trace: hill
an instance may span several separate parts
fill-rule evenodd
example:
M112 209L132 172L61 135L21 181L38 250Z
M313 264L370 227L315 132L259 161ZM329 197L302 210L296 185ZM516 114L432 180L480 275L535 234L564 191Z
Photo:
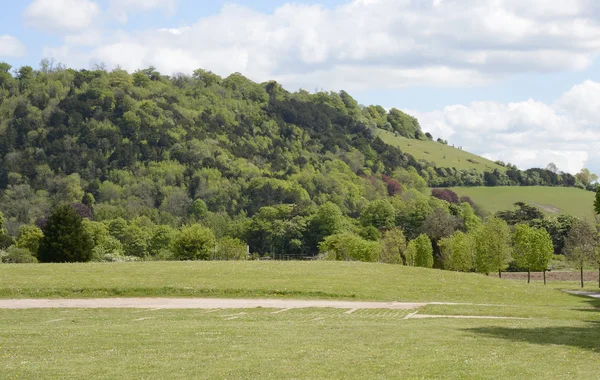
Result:
M411 155L418 160L424 160L431 163L436 167L447 168L466 169L464 170L474 169L481 172L493 172L495 169L501 172L505 172L506 168L492 161L457 148L431 140L426 140L410 139L399 135L389 131L378 129L376 135L389 145L400 148L402 151Z
M469 196L472 200L490 213L512 209L514 203L522 201L538 207L547 215L568 214L579 217L593 220L594 216L592 206L595 194L589 191L574 188L554 187L486 187L472 188L460 187L452 188L459 196Z

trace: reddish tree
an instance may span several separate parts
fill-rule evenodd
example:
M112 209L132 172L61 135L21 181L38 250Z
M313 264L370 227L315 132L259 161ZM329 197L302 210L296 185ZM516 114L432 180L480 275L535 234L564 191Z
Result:
M450 203L457 204L459 204L459 199L457 194L451 190L447 189L432 189L432 196L439 199L444 200Z
M394 196L402 193L402 186L400 183L386 175L383 175L382 178L385 183L386 183L388 194L390 196Z

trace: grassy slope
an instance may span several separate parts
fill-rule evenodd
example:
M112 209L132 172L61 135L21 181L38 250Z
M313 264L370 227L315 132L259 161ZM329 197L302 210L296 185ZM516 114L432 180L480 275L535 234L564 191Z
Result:
M458 315L487 315L532 318L499 320L457 319L405 319L409 310L358 310L348 315L344 310L324 309L289 310L276 313L271 309L233 310L76 310L72 309L0 310L0 369L6 378L263 378L267 379L294 378L465 378L565 378L594 379L600 371L600 319L599 302L566 294L550 287L477 275L377 264L325 262L210 262L204 263L149 262L145 263L33 265L0 265L0 293L1 297L108 295L179 295L308 297L383 300L494 303L502 306L461 305L431 305L419 310L419 314Z
M573 298L556 290L550 290L540 285L526 286L519 282L501 280L476 274L463 274L445 271L380 264L325 262L251 262L166 262L6 265L0 265L0 297L7 298L33 297L172 296L248 297L336 298L346 299L392 301L433 301L536 305L573 305Z
M399 147L402 151L411 155L418 160L423 159L433 163L439 167L444 167L460 169L475 169L482 172L497 169L505 172L505 168L489 160L484 158L459 149L432 141L423 141L397 136L390 132L382 130L378 130L378 135L383 141L390 145ZM470 159L475 162L467 161Z
M585 218L594 219L593 209L594 193L589 191L582 190L574 188L550 187L486 187L466 188L461 187L451 189L458 194L470 196L475 202L491 213L504 210L513 209L513 204L519 201L523 201L538 207L548 215L555 215L563 213Z

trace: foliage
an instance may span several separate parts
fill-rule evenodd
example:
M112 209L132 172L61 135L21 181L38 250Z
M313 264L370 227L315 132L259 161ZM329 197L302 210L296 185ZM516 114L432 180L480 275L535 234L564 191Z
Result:
M509 227L504 220L497 218L491 218L475 232L475 247L476 251L475 262L475 267L478 272L488 274L506 269L511 258L511 247L510 249L511 236Z
M380 262L392 264L399 264L408 265L405 253L407 248L407 242L402 230L399 228L394 228L385 232L383 237L381 251L379 258Z
M598 242L598 234L595 228L585 221L578 221L572 228L565 240L564 253L567 259L581 269L593 260Z
M395 224L396 211L391 203L384 199L376 200L368 204L366 208L362 212L360 217L361 221L364 226L372 226L378 229L385 229L392 228Z
M431 195L436 198L447 201L447 202L455 204L459 204L459 198L457 194L453 191L449 189L432 189L431 191Z
M513 257L518 267L526 269L529 271L546 271L553 257L554 248L550 234L544 228L533 228L524 224L517 224L514 229L513 242Z
M412 252L410 256L414 258L414 266L419 267L432 268L434 260L433 257L433 249L431 241L427 235L423 234L414 240L409 243L409 248Z
M44 235L41 229L35 226L31 225L24 225L19 228L19 234L16 243L16 247L26 249L35 256L37 256L38 250L42 239Z
M507 211L497 212L496 217L504 220L510 225L514 225L527 222L538 219L544 219L544 214L536 207L529 205L524 202L518 202L513 205L518 209L514 211Z
M466 234L458 230L455 234L447 238L442 239L439 243L442 251L444 268L449 270L467 272L471 271L475 268L476 248L473 235Z
M329 236L319 244L319 249L321 254L330 255L334 255L336 260L345 261L351 260L352 261L374 262L378 261L381 250L381 246L379 242L374 242L365 240L358 236L351 233L341 233Z
M217 256L216 256L218 260L248 260L248 254L247 247L245 243L238 239L229 237L225 237L217 242Z
M596 214L600 214L600 187L596 192L594 203L594 209Z
M182 227L174 243L175 258L179 260L210 260L215 255L215 238L212 231L198 224L191 225Z
M20 263L37 263L38 261L36 257L32 253L32 252L25 248L20 248L15 246L11 246L5 253L0 252L0 262L5 263L19 264Z
M92 257L93 241L83 226L82 218L71 205L64 205L56 208L49 217L43 232L44 236L41 241L38 253L38 259L42 262L82 262L89 261Z

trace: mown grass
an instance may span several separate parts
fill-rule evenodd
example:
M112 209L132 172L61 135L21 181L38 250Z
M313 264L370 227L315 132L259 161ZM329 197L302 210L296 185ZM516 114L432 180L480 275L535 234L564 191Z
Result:
M264 297L342 299L385 301L436 301L519 305L569 305L573 303L573 298L557 290L537 284L528 285L517 281L507 281L478 274L463 274L446 271L381 264L348 262L280 262L251 261L247 262L148 262L126 263L50 264L0 265L0 298L59 297L81 298L87 297L162 296L260 298Z
M411 310L357 310L352 313L337 309L301 309L278 311L263 308L243 310L58 309L0 310L0 365L2 378L177 379L202 378L240 378L283 379L346 378L350 379L425 378L487 379L560 378L596 379L600 369L600 301L567 294L551 287L477 275L377 264L328 262L147 262L133 263L33 265L0 265L0 294L4 297L63 296L198 296L317 298L337 298L357 300L467 302L474 304L428 305L418 310L419 314L517 317L526 319L409 319Z
M471 197L475 203L481 206L487 211L491 213L496 213L497 211L510 210L514 209L514 203L522 201L538 207L547 215L568 214L582 218L594 220L593 205L595 193L575 188L551 187L473 187L471 188L461 187L451 189L461 196L465 195Z
M600 370L600 326L595 321L540 319L523 320L405 319L406 311L365 310L346 315L343 310L323 309L291 310L275 314L269 309L207 311L203 310L59 310L0 310L0 366L3 378L120 379L140 378L183 379L247 379L251 378L270 379L385 379L392 378L515 379L558 378L596 379Z
M454 147L438 143L434 141L424 141L406 138L401 136L397 136L390 132L378 129L377 134L385 143L399 148L404 152L410 154L418 160L424 159L438 167L462 169L475 169L482 172L497 170L504 172L506 169L492 161L487 159Z

